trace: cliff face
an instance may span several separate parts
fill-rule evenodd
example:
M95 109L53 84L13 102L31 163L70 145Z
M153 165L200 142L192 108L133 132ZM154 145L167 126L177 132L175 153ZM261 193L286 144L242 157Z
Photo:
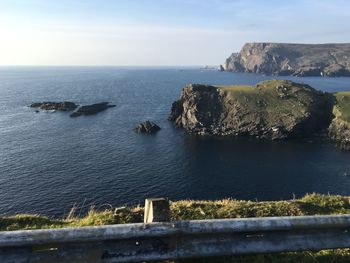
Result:
M335 117L332 121L329 127L329 137L337 143L341 148L346 150L350 150L350 92L342 92L335 94L336 102L333 109L333 113Z
M330 95L319 92L307 85L298 84L288 81L280 81L274 80L259 83L256 87L246 86L228 86L222 87L191 84L185 87L182 92L180 100L174 102L169 119L175 122L178 126L182 127L190 133L204 135L249 135L261 138L268 138L273 139L308 136L328 126L331 120L332 104L332 99Z
M225 71L242 72L247 72L271 75L283 75L306 76L350 76L350 44L294 44L272 43L246 43L239 53L233 53L220 68Z

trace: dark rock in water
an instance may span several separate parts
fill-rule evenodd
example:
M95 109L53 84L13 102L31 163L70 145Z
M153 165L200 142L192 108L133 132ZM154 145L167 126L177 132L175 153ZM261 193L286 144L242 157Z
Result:
M74 117L75 117L83 115L92 115L105 110L111 107L115 107L115 105L109 105L109 102L103 102L90 105L82 106L78 108L78 105L72 102L65 101L63 102L47 102L31 103L30 107L43 109L44 110L57 111L55 110L62 111L74 111L77 107L78 109L69 116Z
M52 110L67 111L71 111L77 108L79 106L75 104L76 103L66 101L62 102L46 102L32 103L30 106L30 107L43 109L44 110Z
M152 122L148 120L144 122L139 124L138 126L134 128L134 131L138 133L155 133L161 129L160 127L153 122Z
M299 44L277 43L246 43L239 53L233 53L220 67L220 71L249 72L270 75L290 75L303 77L306 76L329 76L333 77L340 76L350 76L350 55L350 44L345 43L341 44Z
M105 110L112 107L114 107L117 105L109 105L109 102L100 102L102 103L98 103L89 105L82 106L77 109L78 110L74 112L69 116L73 117L76 117L84 115L93 115Z
M255 86L213 86L194 84L189 85L184 88L180 100L173 103L169 119L190 133L200 135L247 135L259 138L277 139L309 136L328 127L332 117L333 97L329 94L323 93L314 89L307 85L295 83L290 81L271 80L262 82Z

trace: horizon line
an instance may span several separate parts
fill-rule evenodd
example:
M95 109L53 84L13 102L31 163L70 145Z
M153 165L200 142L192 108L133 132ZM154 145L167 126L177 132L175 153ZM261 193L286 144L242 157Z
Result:
M161 65L163 64L157 65L110 65L96 64L82 65L76 64L78 65L63 65L65 64L59 65L50 65L41 64L43 65L24 64L17 64L13 65L0 65L0 67L197 67L210 66L212 67L217 66L217 67L221 64L207 64L179 65Z

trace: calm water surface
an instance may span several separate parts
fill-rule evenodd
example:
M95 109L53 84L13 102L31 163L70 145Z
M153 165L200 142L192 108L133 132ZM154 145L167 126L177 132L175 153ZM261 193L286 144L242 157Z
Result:
M303 140L270 142L244 138L240 139L197 137L184 134L183 130L175 128L167 119L171 103L179 98L182 87L188 83L227 84L254 84L269 77L251 74L239 74L184 68L128 68L106 67L50 67L4 68L0 69L0 214L27 213L41 213L60 217L75 203L88 205L96 204L98 208L108 204L115 205L142 203L145 197L165 196L173 200L182 199L215 199L229 197L243 199L271 200L291 198L293 194L300 196L309 192L315 192L350 195L350 153L344 152L322 140ZM108 100L118 106L93 116L70 118L67 113L36 113L28 107L31 103L46 100L59 101L68 100L83 104ZM318 89L326 91L350 91L350 78L290 78L297 81L307 83ZM162 129L157 135L136 135L132 130L138 123L147 119L155 121Z

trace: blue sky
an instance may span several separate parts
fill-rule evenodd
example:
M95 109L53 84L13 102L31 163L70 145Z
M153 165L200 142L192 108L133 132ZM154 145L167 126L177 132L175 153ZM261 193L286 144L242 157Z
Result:
M209 64L216 65L223 62L230 53L238 51L245 42L259 42L263 41L276 42L312 43L350 42L350 0L297 0L293 1L231 0L93 0L0 0L0 65L200 65Z

